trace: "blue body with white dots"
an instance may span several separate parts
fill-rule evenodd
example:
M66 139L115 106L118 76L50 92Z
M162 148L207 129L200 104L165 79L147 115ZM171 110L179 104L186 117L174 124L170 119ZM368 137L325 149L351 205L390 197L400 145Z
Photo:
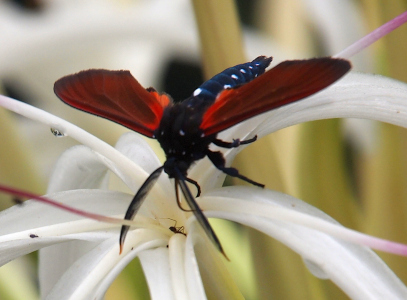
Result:
M249 82L258 76L264 73L266 68L267 68L272 60L272 57L259 56L251 62L241 64L231 67L216 75L204 83L194 91L193 96L197 96L209 100L215 100L217 96L221 91L235 87Z

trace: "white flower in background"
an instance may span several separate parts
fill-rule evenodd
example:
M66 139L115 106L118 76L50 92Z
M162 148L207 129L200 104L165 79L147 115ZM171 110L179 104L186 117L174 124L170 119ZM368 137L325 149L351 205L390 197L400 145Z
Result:
M207 293L219 299L236 298L240 292L225 273L221 256L214 249L189 214L178 209L174 197L173 185L162 175L135 219L141 225L128 233L123 254L119 255L118 226L80 218L41 204L30 202L12 208L0 214L1 234L0 238L1 262L5 263L19 256L47 246L53 246L41 252L41 294L51 299L77 299L102 298L110 283L128 262L139 255L148 281L152 299L205 299ZM231 220L257 229L277 239L301 255L313 273L318 277L331 279L352 298L361 299L372 297L392 299L407 297L407 289L373 252L353 243L366 245L393 253L407 254L404 246L367 237L341 227L321 212L293 197L252 187L235 187L219 188L225 176L204 159L191 169L189 175L200 183L204 194L197 200L207 216ZM5 97L0 97L0 105L51 127L87 146L77 146L67 151L59 160L49 186L49 198L87 211L108 215L122 215L133 195L149 173L160 165L159 160L147 144L134 133L123 135L115 149L76 127L47 113ZM372 119L407 127L407 86L391 79L363 74L351 74L321 93L240 124L220 135L223 140L257 134L261 137L280 128L311 120L340 117L355 117ZM114 175L119 178L132 190L127 193L109 190L109 182ZM185 235L169 231L170 226L185 226ZM224 154L230 162L239 149L231 149ZM205 291L201 279L205 281ZM177 220L176 225L170 219Z

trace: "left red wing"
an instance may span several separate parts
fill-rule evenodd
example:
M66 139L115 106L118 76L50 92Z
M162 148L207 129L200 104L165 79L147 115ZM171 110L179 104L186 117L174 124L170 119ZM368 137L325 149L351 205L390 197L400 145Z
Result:
M233 89L229 89L221 92L212 106L210 106L203 116L203 120L200 127L206 136L222 131L247 119L278 107L294 102L313 94L319 91L333 83L349 71L351 67L350 63L345 60L326 57L304 60L285 61L248 83Z
M92 69L64 77L55 82L54 87L55 94L64 102L76 108L113 121L149 137L153 137L154 130L158 128L164 109L171 101L167 95L160 95L156 91L144 89L132 75L129 71L111 71L100 69Z

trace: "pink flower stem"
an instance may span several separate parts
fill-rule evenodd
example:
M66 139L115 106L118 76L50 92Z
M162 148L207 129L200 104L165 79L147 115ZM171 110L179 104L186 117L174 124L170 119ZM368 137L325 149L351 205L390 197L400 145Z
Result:
M332 57L343 58L349 58L351 57L372 44L381 38L394 30L400 26L407 22L407 11L381 26L354 43Z
M62 204L48 198L31 193L3 185L0 184L0 191L13 195L20 197L28 198L37 201L47 204L66 211L80 216L102 222L118 224L123 225L134 225L134 222L126 220L109 217L97 214L91 213L81 210Z

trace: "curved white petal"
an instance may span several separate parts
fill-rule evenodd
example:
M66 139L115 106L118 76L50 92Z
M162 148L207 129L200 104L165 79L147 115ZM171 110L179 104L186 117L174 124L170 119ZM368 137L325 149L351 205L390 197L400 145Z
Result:
M103 141L99 139L82 129L62 119L42 110L11 98L1 95L0 96L0 106L26 117L44 124L56 129L62 133L70 137L87 146L96 152L100 154L100 158L107 167L118 175L132 190L136 191L148 175L144 170L114 148Z
M0 212L0 235L9 234L29 229L41 227L73 221L82 220L84 218L61 210L57 208L33 201L27 201L20 205L16 205L4 211ZM133 195L114 191L100 190L93 189L91 190L72 190L46 195L50 198L61 203L70 205L82 210L91 211L97 214L112 215L122 215ZM86 220L96 223L105 224L105 226L112 226L111 224L90 220ZM24 222L15 222L15 219L24 220ZM118 227L117 223L115 226Z
M221 133L220 137L226 137L226 141L235 138L244 138L256 135L260 138L275 131L294 125L310 121L334 118L357 118L375 120L385 122L403 127L407 127L407 84L387 77L376 75L351 72L342 79L324 90L314 95L255 117L233 127ZM227 161L231 161L236 154L245 148L245 144L243 146L225 151L224 155ZM204 174L205 179L214 175L208 172Z
M144 139L141 135L134 132L127 132L121 136L115 146L115 148L128 158L136 164L142 168L149 174L151 173L161 165L162 165L157 156L157 155L150 146Z
M189 230L185 248L185 276L189 295L192 295L194 299L244 299L240 291L223 262L224 258L215 248L197 222L195 222L195 218L191 217L188 221L187 225ZM193 221L191 226L188 225Z
M110 169L120 177L120 168L115 167L113 168L111 163L106 163L106 158L85 146L81 145L72 147L62 154L57 163L51 178L48 190L49 193L66 190L85 188L107 188L108 182L107 171ZM176 205L175 198L175 193L168 194L168 190L173 190L167 175L163 174L155 185L148 197L148 201L142 206L140 212L151 217L164 218L173 218L183 220L184 218L183 214ZM148 144L138 134L130 132L122 136L118 142L116 148L137 165L141 166L147 174L158 167L160 163L157 156ZM134 186L138 189L140 186ZM165 215L161 214L165 211Z
M0 264L3 264L19 256L26 254L44 247L69 241L80 241L80 243L90 244L93 242L98 242L111 236L111 234L118 234L118 226L106 223L98 222L82 218L49 206L33 201L28 201L20 206L15 206L0 213ZM75 206L81 209L97 211L102 214L121 214L129 199L130 195L109 191L92 190L88 191L78 190L73 191L64 192L51 195L55 200ZM46 265L50 269L58 264ZM66 263L59 256L57 261ZM16 222L16 220L21 220L21 222ZM115 233L110 233L112 229ZM106 201L109 199L114 201ZM67 245L65 242L65 249Z
M306 209L306 213L299 211L297 206L301 205L301 201L294 205L295 209L279 204L271 202L270 199L276 198L285 199L290 203L295 200L300 201L291 196L268 190L255 189L251 187L234 187L233 189L225 188L216 192L218 196L215 201L208 195L200 199L202 207L208 214L208 210L219 210L231 213L245 213L300 225L321 231L335 237L357 244L362 244L380 250L400 255L407 255L407 245L395 242L392 242L363 234L354 230L348 229L333 222L334 220L316 210L308 208L302 204L302 208ZM250 198L250 202L246 201Z
M382 121L407 128L407 84L383 76L351 72L342 79L328 88L308 98L280 108L275 110L268 115L266 119L255 131L260 137L270 133L289 126L309 121L333 118L359 118Z
M168 254L168 250L165 245L164 247L148 250L141 252L139 256L143 269L149 288L151 299L157 299L155 300L166 299L176 299L172 287L172 281L178 278L171 278L171 270L169 258Z
M94 189L99 188L106 188L108 183L108 169L101 159L101 156L96 153L86 146L80 145L71 148L65 151L58 160L48 186L48 193L53 193L61 191L77 190L73 195L75 199L67 200L70 205L77 205L71 201L80 200L82 204L87 204L85 210L92 212L103 207L99 200L100 200L116 208L110 208L100 213L107 215L111 213L122 214L126 211L126 203L130 203L131 199L131 195L111 193L103 194L96 192L78 190L82 188ZM39 251L39 266L41 293L48 293L59 277L69 268L73 261L80 257L92 249L95 245L72 240L70 242L45 248ZM37 207L44 210L38 213L50 222L54 215L62 223L65 215L71 215L64 212L58 211L37 203L33 203L34 208L29 207L25 207L25 211L29 211L37 208ZM58 195L49 195L53 199L57 201ZM124 201L119 200L115 201L122 196L124 196ZM92 229L88 226L84 225L83 228ZM118 231L117 226L114 226L115 230ZM102 227L108 224L100 224ZM94 205L90 205L95 201Z
M2 263L6 262L20 255L28 253L53 244L70 241L80 241L73 243L66 243L53 249L49 246L40 253L46 260L40 260L40 282L45 291L49 289L58 278L76 257L87 251L92 242L98 242L109 237L109 231L113 230L113 234L118 235L120 227L111 224L89 220L34 201L28 201L20 206L15 206L0 213L0 244ZM120 215L125 211L132 196L128 194L111 191L95 190L72 190L49 195L49 197L59 202L68 204L77 208L106 215ZM57 250L62 250L56 255ZM35 237L31 239L30 234Z
M169 241L169 259L172 281L172 287L174 295L177 300L187 300L191 298L187 291L188 291L187 287L185 269L185 247L186 237L182 234L174 234Z
M19 256L39 249L43 247L73 240L91 242L97 242L110 236L112 228L116 231L117 225L99 222L81 218L52 207L47 206L33 201L27 201L21 206L15 206L0 213L0 223L1 227L0 234L0 263L2 264ZM128 199L128 195L122 194L118 195L113 192L105 192L87 193L83 191L71 191L52 195L59 202L68 202L73 205L90 204L84 209L90 209L95 202L101 212L106 214L116 212L116 207L123 203L125 199ZM119 205L108 205L114 203L102 203L103 199L112 195L116 196ZM22 221L16 222L17 219Z
M90 242L90 241L98 239L97 234L93 236L89 234L68 234L61 237L55 237L57 236L50 237L44 236L33 237L37 234L34 229L33 233L27 232L26 237L14 238L13 236L7 237L10 241L4 241L0 242L0 253L1 257L0 261L0 265L3 265L16 258L27 254L40 249L46 247L60 243L76 240L80 240ZM32 234L33 238L29 238ZM104 234L104 238L108 237Z
M85 188L87 189L107 187L107 167L101 161L97 155L88 147L82 145L78 145L67 150L61 155L56 164L52 175L49 182L47 193L53 193L61 191Z
M271 191L263 190L256 192L254 188L232 187L218 190L204 196L200 203L208 216L232 220L257 229L277 239L301 255L313 267L314 273L320 277L331 279L346 293L353 299L365 299L377 297L384 299L405 299L407 295L407 289L402 283L377 255L368 248L360 246L334 238L330 235L323 233L323 222L335 223L332 219L312 206L290 196ZM285 220L283 210L279 211L279 207L290 210L295 214L299 212L304 213L312 217L319 217L322 222L320 228L310 228L300 222L296 223L289 219Z
M160 166L162 165L157 155L151 147L145 140L141 135L134 132L129 132L122 135L118 141L115 147L118 150L136 164L142 168L149 174L150 174ZM173 187L168 179L167 175L161 175L156 184L161 186L160 188L166 191L173 189Z
M227 213L217 215L219 217L241 223L259 230L275 238L295 251L311 264L318 268L318 277L331 280L336 284L352 299L406 299L407 295L407 289L403 284L383 262L382 260L367 248L363 247L359 247L353 244L340 241L314 230L288 223L265 220L256 216L245 216L240 218Z
M207 300L204 287L202 282L198 264L196 256L194 247L198 239L203 238L199 235L195 234L191 234L193 229L192 227L188 236L187 242L185 248L185 276L188 289L188 293L191 294L191 293L196 295L196 300Z
M41 252L40 278L41 290L45 295L52 289L56 289L55 285L58 280L65 280L68 273L73 272L72 265L95 248L99 249L100 243L112 239L111 246L117 257L119 252L119 227L115 224L104 223L86 219L34 201L27 201L21 206L15 206L0 213L0 241L1 263L3 264L17 257L39 249L45 247ZM68 204L77 208L107 215L122 215L131 199L131 195L119 192L99 190L73 190L51 194L47 196L57 201ZM123 255L113 263L111 260L102 263L110 265L102 270L106 273L94 283L92 293L103 294L111 282L131 259L121 262L127 252L132 252L131 248L141 243L147 246L139 250L167 244L171 234L168 230L147 219L143 219L141 226L147 228L150 221L151 229L144 229L143 234L135 234L131 230L131 237L127 237ZM25 222L12 222L18 217ZM159 243L148 243L153 240L159 240ZM85 268L83 261L80 265ZM61 279L63 275L65 279Z
M74 262L66 272L60 277L58 281L53 287L49 294L46 295L47 299L102 299L105 292L113 280L128 263L143 250L160 246L164 248L167 243L169 237L146 229L138 229L130 232L127 236L127 246L125 246L123 253L119 256L119 250L118 237L115 236L99 244L90 251ZM160 286L160 282L155 282L155 286ZM130 244L136 246L129 247Z
M146 215L156 218L169 218L184 221L185 219L184 213L180 210L176 204L174 188L169 179L167 174L163 173L160 177L152 190L147 197L139 211ZM141 167L149 174L162 165L157 156L148 143L140 135L133 132L130 132L125 134L121 137L116 145L117 149L136 164Z

